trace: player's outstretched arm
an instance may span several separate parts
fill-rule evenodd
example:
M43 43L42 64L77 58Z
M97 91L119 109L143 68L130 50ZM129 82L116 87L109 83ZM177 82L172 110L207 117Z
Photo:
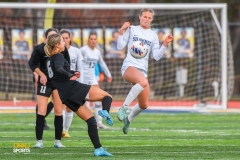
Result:
M172 42L173 38L173 36L171 34L167 36L164 41L163 45L160 47L159 45L159 41L157 37L157 35L153 43L152 49L153 57L156 61L160 60L163 55L167 45L168 45L168 43Z

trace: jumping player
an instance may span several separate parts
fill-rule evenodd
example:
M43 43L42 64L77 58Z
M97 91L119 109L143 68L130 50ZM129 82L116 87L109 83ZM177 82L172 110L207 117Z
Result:
M117 43L117 49L121 50L128 44L127 56L124 61L121 70L122 75L125 81L130 82L133 86L127 96L122 107L118 110L117 116L119 120L124 122L123 130L124 134L128 134L129 125L143 110L147 109L148 105L148 101L150 89L147 77L149 52L152 52L154 59L158 61L162 56L167 45L167 44L173 40L173 36L169 35L165 38L164 43L160 49L158 37L155 32L150 29L150 26L154 16L154 11L151 9L141 9L139 17L140 25L136 26L130 25L130 22L125 22L121 28ZM148 46L148 53L144 58L140 59L135 59L130 53L131 46L134 41L140 41ZM131 103L135 98L138 98L138 102L133 108L131 112L128 116L126 112L128 108Z

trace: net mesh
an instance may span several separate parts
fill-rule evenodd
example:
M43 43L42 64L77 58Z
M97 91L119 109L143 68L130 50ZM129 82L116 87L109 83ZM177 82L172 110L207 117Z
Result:
M150 58L148 75L151 91L150 96L150 100L169 100L173 106L187 100L196 101L209 101L214 102L221 101L220 97L221 87L221 37L213 20L210 10L159 10L155 9L155 14L152 29L157 32L163 30L167 33L173 33L175 38L180 36L180 30L185 29L192 33L189 37L192 48L191 56L183 58L177 58L173 55L177 50L177 40L168 46L166 56L159 61ZM3 55L0 60L0 94L1 92L0 100L12 100L14 96L21 100L34 100L36 96L32 80L32 73L28 66L28 59L20 58L13 59L14 51L14 47L21 30L25 30L25 36L30 37L25 39L30 45L27 54L31 54L33 46L37 45L41 41L38 32L44 28L45 13L44 9L9 9L0 9L0 15L1 19L0 28L2 32L2 45ZM74 39L78 47L85 45L86 37L82 36L93 30L98 29L99 37L99 47L103 53L106 62L113 76L113 83L107 83L106 80L100 84L101 88L112 94L115 100L124 100L132 85L123 81L120 71L124 56L117 58L113 56L112 58L106 58L108 51L109 40L112 32L119 29L125 21L129 21L133 25L138 25L139 21L138 17L139 13L139 9L124 10L118 9L114 10L88 9L73 9L69 10L65 9L55 9L53 21L53 27L59 29L65 28L77 31ZM227 52L228 62L228 97L231 96L233 89L233 60L230 40L228 39L228 48ZM219 18L219 11L214 10ZM27 29L32 31L27 33ZM24 52L18 54L25 54Z

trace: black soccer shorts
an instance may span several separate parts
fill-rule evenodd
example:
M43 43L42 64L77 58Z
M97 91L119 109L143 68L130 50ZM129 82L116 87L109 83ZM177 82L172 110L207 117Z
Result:
M38 83L37 94L38 95L39 95L47 97L51 97L49 96L53 93L51 92L56 89L56 88L51 85L47 85L45 86L40 83Z

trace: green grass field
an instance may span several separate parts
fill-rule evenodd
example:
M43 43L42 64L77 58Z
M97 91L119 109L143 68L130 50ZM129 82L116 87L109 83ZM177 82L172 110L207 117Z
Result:
M44 132L44 144L45 148L41 149L30 148L30 153L25 154L21 153L13 153L13 145L15 142L22 143L30 143L32 147L35 143L35 133L34 135L35 118L35 114L0 114L0 159L27 159L31 160L46 159L58 160L79 159L117 159L121 160L130 159L203 159L240 159L240 113L211 113L206 114L188 113L143 113L131 124L131 128L128 135L122 134L122 124L116 119L116 114L112 114L115 123L111 129L99 131L101 142L104 147L108 148L108 151L114 155L113 157L101 157L97 158L93 156L94 149L87 134L87 128L86 123L81 120L75 115L73 121L70 131L71 138L63 139L63 144L68 148L62 149L57 149L53 148L54 137L53 114L51 114L47 117L47 121L51 128L50 130Z

